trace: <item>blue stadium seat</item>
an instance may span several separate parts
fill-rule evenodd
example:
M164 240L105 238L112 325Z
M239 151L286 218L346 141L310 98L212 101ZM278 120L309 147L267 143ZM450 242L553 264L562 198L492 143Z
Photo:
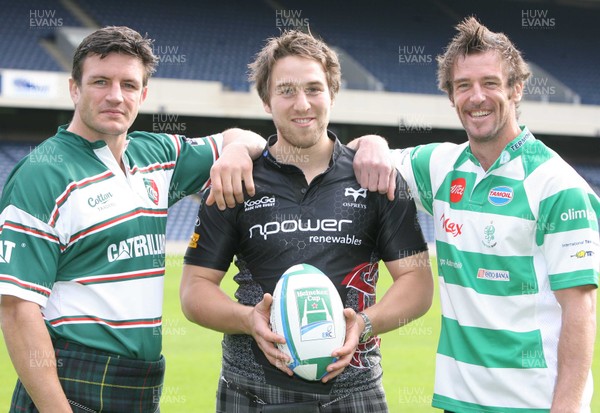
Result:
M157 77L219 81L229 90L249 90L245 68L266 39L291 26L278 13L287 12L289 17L306 26L329 43L342 48L384 84L385 90L399 92L437 94L435 58L454 34L453 26L465 16L474 14L493 30L506 32L530 61L534 62L581 96L582 103L600 105L600 70L600 53L597 43L600 8L585 9L550 2L536 3L520 0L497 2L483 2L476 0L462 0L457 2L381 1L374 4L356 0L335 1L305 0L300 3L282 0L275 7L266 1L248 3L242 0L209 0L201 2L148 0L77 0L80 7L101 25L127 25L156 39L155 48L161 60ZM53 2L51 8L45 0L22 2L0 0L4 19L3 34L0 38L0 68L13 68L47 70L61 70L59 66L39 44L40 39L52 37L56 27L47 27L35 24L36 15L50 13L64 25L81 25L60 2ZM548 27L528 27L522 20L530 11L543 14L554 23ZM34 25L30 24L32 14Z

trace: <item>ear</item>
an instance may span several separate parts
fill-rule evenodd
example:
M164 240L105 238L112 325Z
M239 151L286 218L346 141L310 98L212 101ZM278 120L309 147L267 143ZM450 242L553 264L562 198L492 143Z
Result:
M263 102L263 107L266 113L272 114L272 112L269 104L265 102Z
M523 96L523 91L524 83L522 82L517 82L513 87L513 98L515 102L520 102Z
M76 105L79 99L80 93L80 88L76 81L72 78L69 78L69 92L72 100L75 105Z
M141 93L140 100L140 104L142 104L145 100L147 98L148 86L144 86Z

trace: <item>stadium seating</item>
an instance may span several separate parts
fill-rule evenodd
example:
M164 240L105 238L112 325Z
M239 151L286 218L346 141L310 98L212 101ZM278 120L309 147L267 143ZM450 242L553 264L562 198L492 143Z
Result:
M66 26L74 26L78 27L81 25L60 2L52 2L51 8L46 0L29 0L25 2L16 2L8 0L0 0L0 5L2 12L2 34L0 38L0 69L20 69L58 71L64 70L59 64L42 46L40 42L45 39L50 40L57 27Z
M100 25L128 25L156 39L155 49L161 61L156 75L160 77L222 81L225 87L234 90L247 90L246 66L267 37L274 35L296 23L303 25L349 55L383 83L385 90L400 92L437 94L435 68L435 59L454 32L453 27L463 16L475 14L493 30L507 32L527 57L581 96L581 103L600 105L600 71L600 56L597 45L600 8L586 9L550 3L533 3L521 0L488 3L475 0L463 0L455 2L383 1L373 4L356 0L348 1L333 1L305 0L299 4L290 0L276 2L258 1L250 5L242 0L214 0L201 2L146 0L74 0L84 12ZM4 34L0 38L0 68L15 68L45 70L60 70L59 66L39 44L40 38L52 38L54 27L32 27L27 23L31 12L49 12L62 19L61 25L82 26L59 1L50 6L43 0L20 2L0 0L5 18ZM545 27L528 26L523 20L528 13L540 13L551 25Z

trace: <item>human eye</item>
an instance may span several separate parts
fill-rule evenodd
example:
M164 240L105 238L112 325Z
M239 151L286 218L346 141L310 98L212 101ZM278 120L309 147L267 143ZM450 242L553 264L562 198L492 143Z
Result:
M468 89L470 85L468 82L458 82L456 85L456 89L460 91L463 91Z
M295 95L296 91L296 89L291 85L282 85L277 88L277 94L284 96L291 96Z
M322 92L322 89L318 87L312 86L311 87L307 87L305 90L305 94L310 96L314 96L317 95Z
M123 87L131 90L137 90L137 84L129 82L125 82Z

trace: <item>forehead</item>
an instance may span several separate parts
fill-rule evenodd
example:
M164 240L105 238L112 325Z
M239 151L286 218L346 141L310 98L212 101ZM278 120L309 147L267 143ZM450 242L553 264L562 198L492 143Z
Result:
M97 54L90 54L86 56L82 66L82 77L119 77L131 79L137 79L142 82L145 71L144 66L140 58L126 54L113 52L102 58Z
M287 56L276 61L272 68L271 79L271 85L291 84L320 83L327 84L324 70L320 62L312 59L296 56Z
M506 74L505 68L505 64L500 54L496 51L488 51L484 52L458 56L454 63L453 70L453 82L459 79L472 78L488 77L492 76L504 78Z

